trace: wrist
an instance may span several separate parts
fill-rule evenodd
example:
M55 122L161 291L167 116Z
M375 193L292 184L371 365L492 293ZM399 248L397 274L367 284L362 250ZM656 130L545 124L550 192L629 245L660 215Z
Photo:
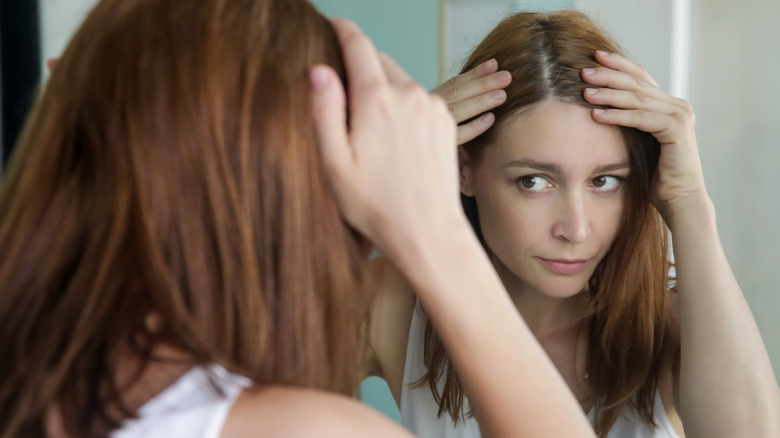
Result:
M462 261L462 256L471 253L484 253L479 241L465 216L460 214L447 221L436 221L436 227L429 227L424 231L394 239L394 245L384 249L385 253L393 262L412 282L425 282L428 277L437 275L438 271L443 269L450 272Z
M702 227L710 225L715 225L715 212L714 205L705 190L701 190L665 206L661 213L672 234L679 230L692 227Z

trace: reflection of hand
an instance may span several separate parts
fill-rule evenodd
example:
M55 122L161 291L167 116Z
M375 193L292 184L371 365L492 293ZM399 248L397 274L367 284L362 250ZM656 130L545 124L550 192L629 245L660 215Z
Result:
M455 140L455 124L441 99L428 93L387 56L378 54L370 40L351 21L334 19L333 23L342 45L349 84L349 130L346 124L345 93L337 76L329 67L317 66L311 72L313 91L313 112L324 160L345 219L389 255L398 254L406 247L432 233L448 232L445 225L457 222L452 218L463 217L458 200L457 155Z
M618 54L597 52L596 59L603 67L583 70L582 77L587 83L605 88L588 88L584 94L587 101L594 104L615 107L607 110L593 109L592 116L596 122L632 127L651 133L661 144L661 153L652 195L656 206L668 223L678 210L685 209L688 201L706 195L694 130L694 114L689 102L672 96L660 89L645 69Z
M430 92L443 98L457 123L460 123L480 114L485 113L480 117L465 124L458 126L457 141L460 146L486 131L493 123L495 119L493 113L485 112L503 103L506 99L506 92L502 89L508 86L511 81L511 74L506 71L496 72L498 65L495 59L491 59L467 72L452 78Z

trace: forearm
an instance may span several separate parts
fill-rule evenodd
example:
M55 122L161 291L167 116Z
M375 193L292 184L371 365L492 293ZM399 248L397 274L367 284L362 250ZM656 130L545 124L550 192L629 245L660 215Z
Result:
M396 262L418 292L419 296L457 368L460 379L471 402L484 436L561 437L593 436L593 431L578 404L511 302L479 242L465 223L461 231L442 233L441 240L429 235L429 242L421 242L411 245Z
M680 412L689 436L778 436L778 418L780 414L780 394L766 351L755 322L727 261L716 228L714 207L705 193L693 200L668 223L672 231L679 295L681 337Z

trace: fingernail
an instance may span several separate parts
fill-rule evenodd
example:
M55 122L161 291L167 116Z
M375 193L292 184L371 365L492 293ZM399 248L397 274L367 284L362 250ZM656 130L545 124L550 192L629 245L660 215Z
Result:
M586 68L582 70L585 75L592 75L596 73L596 69L594 68Z
M603 114L607 111L605 109L599 108L595 108L594 111L595 114Z
M323 67L314 67L310 72L310 81L311 85L314 90L321 90L327 87L329 81L329 77Z
M494 121L495 117L493 113L492 113L489 112L485 114L480 118L481 122L486 123L491 123Z
M594 88L586 88L586 93L592 95L598 93L598 89Z
M511 74L507 71L502 71L497 74L496 78L501 82L507 82L511 81Z
M495 65L497 66L497 62L495 58L491 58L490 60L484 62L483 65L486 69Z
M492 93L492 97L497 100L505 100L506 98L506 92L503 90L497 90Z
M610 53L606 51L600 50L598 50L597 53L601 56L608 56Z

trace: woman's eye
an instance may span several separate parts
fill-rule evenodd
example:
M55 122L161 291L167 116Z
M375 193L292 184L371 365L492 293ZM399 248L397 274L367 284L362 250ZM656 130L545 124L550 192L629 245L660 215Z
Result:
M532 175L528 176L524 176L517 179L517 181L523 189L535 191L544 189L550 187L551 185L549 181L543 177L539 176Z
M609 176L603 175L595 178L592 181L593 186L603 191L608 191L613 190L619 187L623 179L613 176Z

